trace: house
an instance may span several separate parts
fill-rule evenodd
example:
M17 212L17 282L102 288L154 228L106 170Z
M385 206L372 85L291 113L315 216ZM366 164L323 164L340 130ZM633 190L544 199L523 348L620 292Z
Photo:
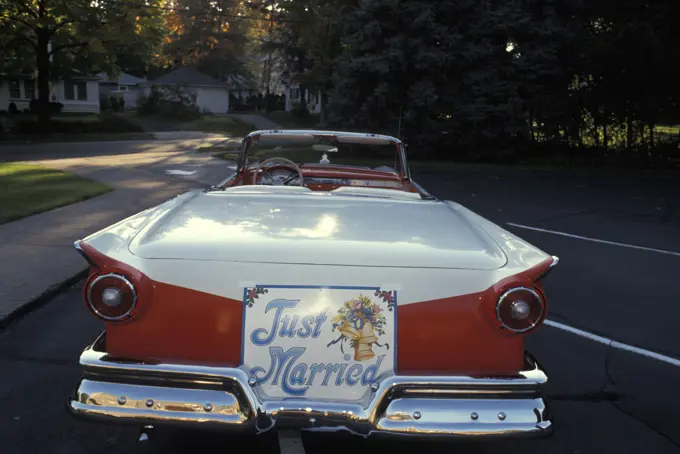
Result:
M110 79L106 73L101 73L97 75L100 80L99 85L100 97L108 99L115 96L123 99L125 109L132 109L136 108L138 99L143 93L143 85L147 82L146 80L126 73L122 73L114 79Z
M50 81L50 102L57 102L63 105L62 112L71 113L100 113L99 90L99 78L95 76L88 76L73 69L67 78ZM20 75L4 75L0 77L0 111L9 111L12 104L21 112L30 110L30 100L38 98L37 79L33 74L24 74Z
M145 84L144 85L144 92L146 96L150 95L152 86L171 88L178 88L191 94L195 100L194 102L201 112L210 113L219 113L221 114L229 112L229 91L231 87L229 85L199 71L192 67L187 67L178 69Z
M229 90L232 95L239 99L244 101L250 96L256 96L258 93L256 83L240 75L235 75L233 76L228 76L226 83L230 86Z
M295 107L303 102L303 94L299 84L290 84L285 86L284 90L285 102L285 111L288 112L292 111ZM308 112L315 114L320 114L321 110L321 91L310 91L308 90L306 94L306 104Z

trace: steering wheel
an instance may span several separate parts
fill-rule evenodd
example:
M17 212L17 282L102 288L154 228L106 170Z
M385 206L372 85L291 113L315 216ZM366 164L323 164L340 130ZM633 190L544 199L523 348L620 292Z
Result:
M294 170L298 174L299 178L299 186L304 186L303 175L301 169L292 161L288 159L276 157L267 159L259 163L258 167L253 173L253 177L252 184L254 185L258 184L257 181L257 176L261 168L264 170L260 178L260 184L262 184L262 180L266 175L271 181L275 181L272 177L268 172L273 169L279 167ZM284 164L274 165L267 165L273 162L278 162L284 162Z

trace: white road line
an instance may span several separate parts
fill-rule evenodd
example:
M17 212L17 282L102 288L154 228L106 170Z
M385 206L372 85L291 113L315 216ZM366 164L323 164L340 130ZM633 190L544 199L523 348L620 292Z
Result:
M623 247L640 250L665 254L680 257L680 252L670 251L659 249L633 245L622 243L592 238L556 231L512 223L506 223L509 225L518 228L556 235L577 239L599 243Z
M611 347L637 354L669 364L680 368L680 359L678 359L637 347L626 344L582 330L557 322L550 320L545 320L545 325L553 327L570 333Z

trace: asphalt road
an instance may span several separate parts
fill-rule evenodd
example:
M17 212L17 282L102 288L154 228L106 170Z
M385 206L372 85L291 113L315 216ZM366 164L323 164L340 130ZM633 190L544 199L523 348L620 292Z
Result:
M468 168L452 171L415 172L418 182L440 197L458 201L561 259L559 266L545 281L550 304L550 319L632 345L680 358L680 334L676 328L679 313L680 256L626 247L632 245L680 253L680 222L676 213L678 181L655 178L605 176L601 175L473 170ZM555 415L556 433L548 439L489 443L456 443L456 451L464 453L513 453L526 452L565 453L680 453L680 368L634 353L610 347L545 325L528 340L528 347L546 367L550 380L547 392ZM65 402L79 378L78 355L103 327L84 310L79 289L71 289L0 333L0 453L134 453L138 431L75 421L66 413ZM159 432L151 441L152 452L175 453L206 450L276 452L276 438L234 440L223 435ZM363 442L352 439L329 440L311 435L304 437L307 453L411 452L418 449L443 454L453 450L445 444ZM611 245L506 225L510 223L619 243Z

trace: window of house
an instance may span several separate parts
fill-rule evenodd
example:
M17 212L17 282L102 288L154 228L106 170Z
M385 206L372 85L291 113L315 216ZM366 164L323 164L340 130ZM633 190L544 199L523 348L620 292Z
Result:
M8 96L12 99L21 99L21 91L20 87L21 83L19 80L10 80L9 83L9 89L10 95Z
M297 100L300 96L300 91L298 88L294 88L290 90L290 93L291 99Z
M31 100L35 99L35 81L33 80L26 80L28 81L24 81L24 92L25 98Z
M309 104L310 104L314 105L318 103L318 93L311 93L309 97Z
M126 85L119 85L118 90L121 91L128 91L128 86Z
M85 81L65 81L64 84L65 90L64 95L66 100L76 100L82 101L87 100L87 87Z

